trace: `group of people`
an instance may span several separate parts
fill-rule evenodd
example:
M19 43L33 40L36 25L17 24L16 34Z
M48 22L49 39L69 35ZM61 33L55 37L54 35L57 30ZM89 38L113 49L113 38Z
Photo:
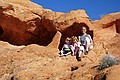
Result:
M90 35L85 32L87 32L87 28L86 27L82 27L82 35L77 37L75 36L73 36L70 38L67 37L65 40L65 44L64 44L60 53L62 53L59 55L64 56L65 54L65 56L69 54L73 55L71 56L76 56L76 59L79 61L81 61L81 54L83 54L87 55L89 50L91 50L93 47L93 43L92 39Z

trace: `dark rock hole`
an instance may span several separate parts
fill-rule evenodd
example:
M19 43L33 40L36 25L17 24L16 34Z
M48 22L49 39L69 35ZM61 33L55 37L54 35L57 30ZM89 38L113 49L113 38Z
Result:
M106 80L106 74L102 73L97 75L96 75L93 80Z
M74 67L71 67L71 71L74 71L78 69L80 67L76 66L72 66Z
M101 80L106 80L106 76L105 74Z
M56 33L57 32L52 32L48 31L45 29L44 29L41 31L39 31L39 34L35 35L37 34L32 34L28 32L27 32L23 35L19 34L21 33L15 32L11 29L3 29L2 25L1 27L0 25L0 40L3 41L9 42L11 44L19 46L22 45L37 44L42 46L46 46L52 42L52 40L54 37Z
M0 37L4 32L1 26L0 27Z
M12 79L10 80L14 80L14 76L10 78Z

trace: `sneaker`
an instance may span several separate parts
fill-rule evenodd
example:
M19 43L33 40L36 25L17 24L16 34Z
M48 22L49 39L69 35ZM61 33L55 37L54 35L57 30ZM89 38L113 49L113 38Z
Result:
M73 52L71 55L74 56Z
M81 57L79 57L78 56L77 61L81 61Z
M88 51L86 51L85 54L86 56L88 53Z

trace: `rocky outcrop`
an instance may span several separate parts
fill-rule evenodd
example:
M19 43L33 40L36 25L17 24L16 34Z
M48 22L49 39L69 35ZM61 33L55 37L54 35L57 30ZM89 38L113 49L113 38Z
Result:
M89 18L89 17L85 12L85 10L81 10L71 11L67 13L58 12L54 12L50 10L46 9L44 9L40 6L27 0L16 1L14 0L2 0L0 4L1 4L0 9L0 36L1 34L0 39L4 41L8 41L10 43L17 45L27 45L33 43L41 45L46 46L51 43L53 38L57 32L58 31L62 34L61 41L59 48L62 46L66 37L70 37L74 35L78 36L79 34L80 36L81 28L82 26L86 26L88 29L88 33L93 37L94 35L94 41L100 43L100 41L104 41L109 40L115 36L116 34L120 32L119 27L120 17L120 13L114 13L103 16L100 20L95 21L91 21ZM104 35L102 34L100 33L104 33Z
M81 79L81 77L85 79L83 80L88 80L92 77L93 71L94 70L90 69L92 67L98 64L96 63L95 63L97 59L94 61L92 60L94 55L94 57L98 55L95 54L93 52L91 56L83 56L82 60L84 61L82 62L77 62L76 58L69 55L70 56L64 57L60 57L56 54L58 54L58 52L55 48L51 47L47 47L41 46L34 44L33 44L26 46L19 46L19 47L8 44L10 43L0 42L0 48L1 46L0 53L0 80L7 80L11 79L16 80L24 80L42 80L53 79L51 80L60 79L62 80L67 79ZM71 68L76 67L78 68L75 70ZM92 64L90 63L94 63L94 65ZM89 66L86 65L90 64L89 65ZM84 70L84 71L81 70L85 69ZM89 73L86 72L88 71ZM91 70L91 74L90 72ZM58 33L59 35L59 32Z
M1 28L2 26L3 33L0 38L1 38L1 40L7 41L13 44L20 45L24 44L37 43L42 45L46 45L52 41L52 39L56 32L56 30L53 31L47 30L47 28L43 26L45 25L40 24L42 23L41 20L42 17L40 16L44 13L48 11L44 11L42 7L38 6L38 5L33 3L29 1L14 2L14 1L12 2L11 0L8 4L8 1L3 1L2 3L1 1L0 18L1 22L0 23ZM25 6L25 5L29 5L30 6ZM39 13L35 12L38 11L39 11ZM33 6L35 7L32 7Z
M98 29L102 28L101 29L107 28L115 24L117 24L116 26L117 29L119 27L117 26L118 24L118 22L120 18L120 12L115 12L117 13L113 13L105 15L99 20L93 21L93 24L96 28L97 26L97 30Z
M112 38L117 34L115 33L119 33L120 32L119 29L120 23L119 25L120 21L120 12L116 12L118 13L113 13L103 16L100 20L94 21L92 22L93 26L98 30L94 31L97 37L98 36L99 36L106 41L107 40L111 39ZM100 34L100 33L104 33L105 34Z
M102 43L104 48L106 51L114 54L118 54L119 53L118 46L120 45L119 42L119 37L120 39L119 34L120 36L119 30L120 26L119 28L120 24L119 26L120 20L120 12L116 12L118 13L114 13L108 14L104 16L99 20L95 21L92 22L93 26L97 29L94 31L95 36L94 37L95 42L98 44L100 43L101 44Z
M95 21L91 21L85 11L86 10L79 10L71 11L67 13L57 12L52 12L54 11L48 9L44 9L40 6L28 0L1 0L0 3L0 41L0 55L0 80L67 80L65 79L72 80L94 80L105 79L103 80L117 79L114 74L118 75L119 74L115 71L118 70L119 72L119 65L114 67L114 66L104 70L100 71L97 70L101 57L107 52L109 52L114 55L120 58L120 53L119 55L120 49L120 26L120 13L114 13L106 15L99 20ZM93 50L90 51L88 55L82 55L82 61L78 62L74 56L59 57L59 50L62 46L66 37L70 37L74 35L76 36L80 35L81 29L82 26L86 26L88 30L88 32L92 37L94 41L94 46ZM16 45L24 45L22 46L14 46ZM8 43L16 44L12 45ZM6 41L8 42L3 42ZM26 45L28 46L23 46Z
M61 44L67 36L71 37L74 33L74 35L79 35L80 29L81 31L81 26L89 26L88 29L89 27L92 31L94 29L90 21L88 15L84 12L86 11L82 10L71 11L67 13L57 12L52 12L51 10L45 9L44 9L40 6L27 0L25 2L24 0L18 1L6 0L2 0L0 4L1 4L0 13L0 25L1 29L0 30L4 32L1 33L0 39L16 45L27 45L33 43L34 43L45 46L51 43L51 42L57 31L61 31L60 32L65 35L63 37L62 35ZM72 28L72 33L70 33L70 31ZM76 31L77 29L77 33Z

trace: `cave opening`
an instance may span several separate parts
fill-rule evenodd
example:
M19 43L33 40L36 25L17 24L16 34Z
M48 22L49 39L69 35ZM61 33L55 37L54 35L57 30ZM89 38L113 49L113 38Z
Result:
M61 41L60 42L59 49L61 50L65 40L67 37L77 36L77 37L81 35L82 33L82 28L84 25L87 29L87 34L90 34L93 40L93 30L89 30L89 26L88 26L84 23L75 23L77 22L73 23L74 24L64 30L62 33Z
M10 43L10 44L19 46L24 45L26 46L32 44L37 44L41 46L45 46L49 45L52 41L52 40L55 35L57 31L51 32L53 31L49 31L45 28L43 29L42 27L42 30L36 29L39 31L35 31L38 33L33 34L27 31L23 34L25 35L21 35L24 33L21 34L17 31L15 31L11 29L4 29L4 31L1 25L0 28L0 40L3 41Z
M39 40L37 44L44 46L45 46L49 45L52 41L56 33L57 32L53 32L45 31L47 32L42 32L39 38Z

